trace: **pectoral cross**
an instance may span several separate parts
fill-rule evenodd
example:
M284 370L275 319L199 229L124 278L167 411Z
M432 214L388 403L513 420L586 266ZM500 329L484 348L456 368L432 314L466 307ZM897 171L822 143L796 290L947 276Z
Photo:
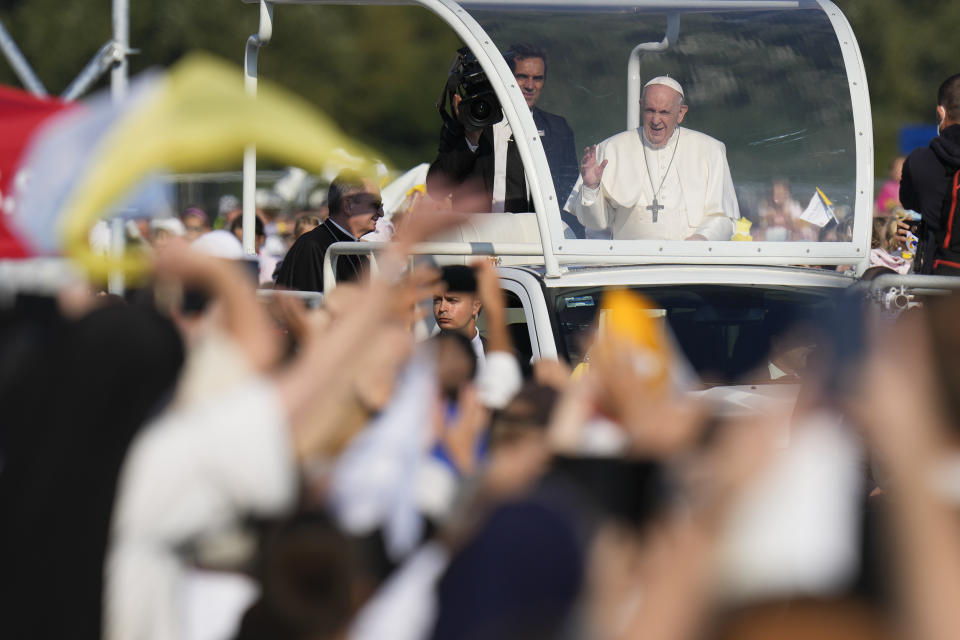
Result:
M664 206L659 204L657 198L655 197L652 202L652 204L646 207L647 210L652 212L652 221L657 224L658 218L658 214L661 209L665 208Z

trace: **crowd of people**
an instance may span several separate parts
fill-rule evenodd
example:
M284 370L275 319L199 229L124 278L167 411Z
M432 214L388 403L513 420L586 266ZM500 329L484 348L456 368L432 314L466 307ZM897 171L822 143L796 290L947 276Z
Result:
M681 366L665 335L636 335L613 315L590 347L590 362L573 376L561 361L538 361L524 378L506 327L504 300L493 265L485 259L469 267L405 269L407 249L463 217L451 214L409 217L371 277L329 291L321 311L281 296L264 307L243 268L174 237L155 249L153 282L127 297L66 295L54 299L23 296L2 314L0 484L3 633L16 637L204 638L952 638L960 626L953 601L960 593L960 538L955 508L960 490L954 460L958 348L953 323L960 299L940 298L895 320L868 318L862 352L841 358L824 348L804 358L796 406L788 413L724 414L650 367L652 347L667 371ZM441 332L423 341L414 329L431 303ZM789 446L777 445L789 423Z
M145 250L149 252L162 249L172 238L179 238L191 243L204 237L200 244L216 247L217 254L226 258L240 258L244 256L242 237L243 220L239 200L230 194L220 197L216 214L211 214L199 206L188 206L177 215L129 220L126 224L125 245L134 250ZM261 286L273 286L283 259L292 244L302 235L321 225L330 216L325 200L315 208L303 210L284 209L280 207L257 207L254 219L254 252L257 263L258 281ZM102 253L110 251L110 231L105 223L99 223L91 233L91 244Z
M580 161L576 157L573 132L565 118L537 106L547 85L548 56L545 50L527 43L515 43L504 54L537 128L551 172L567 237L630 239L791 241L796 242L851 242L854 222L849 207L833 206L824 196L822 216L808 215L785 177L773 179L766 194L741 210L722 141L681 126L689 110L683 86L674 78L660 75L646 82L640 96L641 125L586 148ZM491 102L492 114L481 126L459 115L459 105L468 91L451 80L446 88L453 113L444 112L438 152L420 187L406 195L430 203L438 210L520 213L534 210L531 193L510 124L503 118L494 122L501 107ZM327 247L336 242L389 238L394 229L382 207L381 182L343 175L319 210L282 213L273 208L258 210L254 231L260 283L311 291L323 291L322 263ZM914 152L912 162L901 156L893 160L889 179L879 187L874 213L890 224L874 221L871 264L906 274L917 251L930 253L942 237L951 238L943 205L949 186L943 177L960 159L951 128L957 117L960 83L947 79L938 94L938 110L943 132L928 149ZM161 243L172 234L191 238L216 226L241 237L239 201L226 195L213 223L199 207L188 208L177 220L167 219L137 225L133 235L149 244ZM351 255L339 261L338 279L355 279L366 259ZM953 251L942 251L943 257L927 256L926 263L937 261L940 271L954 269ZM901 176L907 166L907 207L900 204ZM905 215L913 208L927 219L921 227ZM471 54L458 51L460 64Z
M528 361L515 349L494 261L444 267L409 259L413 246L466 221L456 189L473 181L492 211L531 207L510 127L494 125L478 130L447 130L427 179L426 195L452 201L449 208L411 206L372 269L364 256L344 256L318 310L279 290L267 303L257 297L257 285L324 292L323 258L330 246L375 232L385 213L378 181L348 170L332 180L323 210L286 214L259 210L254 227L257 277L243 249L239 203L225 199L215 220L195 206L174 217L130 224L129 236L149 250L151 277L119 297L74 284L52 296L19 294L0 309L0 629L9 637L361 640L585 638L603 640L954 638L960 628L960 479L957 444L960 415L960 341L954 328L960 296L940 296L902 313L875 313L853 294L835 301L835 317L778 337L771 353L758 355L759 378L797 393L784 409L734 410L714 402L691 377L665 322L654 322L644 299L624 291L608 296L575 372L562 360ZM722 142L680 126L688 110L682 85L663 75L643 87L641 126L587 148L577 162L567 121L536 106L548 72L545 52L516 44L508 60L543 139L558 194L568 192L564 221L591 237L715 240L731 238L741 215ZM787 181L776 181L761 211L758 240L847 239L849 228L802 224ZM876 217L873 260L905 273L900 220Z

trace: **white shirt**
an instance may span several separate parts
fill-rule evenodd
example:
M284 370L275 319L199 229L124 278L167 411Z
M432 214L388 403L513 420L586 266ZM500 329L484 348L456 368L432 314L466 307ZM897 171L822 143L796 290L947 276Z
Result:
M485 365L485 352L478 328L477 330L476 328L474 337L470 341L477 359L477 363L478 371Z
M494 150L494 169L493 178L491 212L500 213L505 212L507 166L507 158L509 143L513 135L511 127L505 117L498 123L492 126L492 131ZM466 139L468 148L475 154L480 144L475 145ZM526 184L527 197L529 201L529 184Z
M587 188L579 178L564 208L576 215L588 230L609 230L613 239L646 239L683 240L695 234L703 235L709 240L730 240L734 229L733 221L741 216L722 143L702 133L679 127L662 148L655 148L646 141L641 129L622 132L600 143L597 149L597 162L608 161L598 188ZM662 207L654 220L650 207L655 196Z
M514 354L501 351L485 353L478 329L476 334L471 340L471 344L477 356L477 368L476 381L479 398L489 409L503 409L522 386L522 374Z
M494 142L494 168L492 198L492 206L491 211L495 213L502 213L505 209L507 162L507 154L509 141L512 136L512 129L505 118L492 127Z
M185 631L183 603L186 566L177 550L186 542L202 534L221 529L248 512L264 516L277 515L292 507L296 499L297 477L285 410L271 382L258 379L184 410L169 412L147 427L135 438L120 475L105 569L106 587L105 638L123 640L182 638Z
M437 602L436 585L449 564L449 554L438 542L428 542L390 576L358 613L351 624L348 636L349 640L380 640L384 638L395 640L416 640L428 637L435 622L439 607Z

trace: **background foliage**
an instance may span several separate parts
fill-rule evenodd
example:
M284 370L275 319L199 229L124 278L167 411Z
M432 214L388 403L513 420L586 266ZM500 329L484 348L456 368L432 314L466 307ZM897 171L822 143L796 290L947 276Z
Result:
M434 154L439 120L433 107L458 41L453 34L427 11L412 7L277 7L275 41L261 51L261 75L295 90L336 119L346 132L381 149L394 167L406 167ZM932 123L936 88L946 76L960 70L956 33L960 23L960 2L953 0L834 0L854 26L866 64L872 100L878 176L883 174L896 150L896 133L902 123ZM168 65L190 50L204 49L240 65L245 39L257 29L258 6L234 0L131 0L131 44L141 52L130 60L134 74L148 67ZM59 0L7 0L0 3L0 18L51 93L60 93L111 34L110 0L67 2ZM0 83L18 86L19 82L5 61L0 58Z
M383 152L393 167L404 167L435 155L439 121L434 105L459 41L446 25L422 8L408 7L277 6L273 39L260 53L260 77L296 91L337 121L345 132ZM246 38L258 29L259 6L235 0L130 0L130 43L139 53L130 59L131 75L153 66L168 66L189 51L203 49L235 63L240 74ZM23 0L3 3L0 18L51 94L59 94L112 34L110 0L64 3L59 0ZM16 86L20 83L4 58L0 57L0 83ZM404 79L419 78L414 84Z

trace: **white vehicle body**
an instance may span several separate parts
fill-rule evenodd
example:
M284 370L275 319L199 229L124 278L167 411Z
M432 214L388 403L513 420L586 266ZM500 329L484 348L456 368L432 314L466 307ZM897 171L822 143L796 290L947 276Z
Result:
M513 218L514 233L486 235L496 217L447 243L424 245L416 252L441 256L497 255L501 260L500 281L510 300L515 341L530 340L519 350L532 359L563 358L575 366L580 360L565 333L560 301L568 293L624 286L651 294L671 290L820 293L849 287L869 263L874 169L870 104L864 67L854 35L842 12L830 0L465 0L415 0L408 2L297 0L261 1L261 31L248 41L246 70L249 88L256 90L256 50L271 38L274 4L416 4L442 18L477 57L498 97L522 158L534 210L525 219ZM661 68L676 69L681 76L697 79L686 86L701 125L725 143L741 204L781 176L802 179L801 205L821 186L847 213L847 235L826 241L806 239L703 242L566 238L559 214L568 194L556 191L545 149L530 111L502 53L512 39L546 42L554 53L550 74L551 108L563 114L581 136L577 148L638 125L640 87ZM760 408L762 398L778 397L793 402L797 385L743 385L728 379L705 384L706 392L733 406ZM340 243L327 251L325 282L334 282L332 263L340 255L375 252L379 243ZM251 151L245 159L246 179L252 183L256 161ZM586 69L577 67L577 57L596 55ZM850 265L846 275L821 267L833 265ZM708 67L719 60L742 66L735 68ZM776 94L780 102L765 107L767 96ZM245 202L244 217L252 220L252 204ZM757 124L758 118L769 121L766 129ZM676 309L663 312L670 319Z
M854 279L828 271L781 267L678 265L649 265L644 267L630 266L588 267L569 269L561 278L545 279L543 267L503 267L499 268L503 289L517 295L523 303L534 358L555 358L564 354L563 346L559 345L550 303L564 292L595 287L609 287L639 289L667 286L700 285L722 285L740 287L784 287L826 289L842 289L855 283Z

